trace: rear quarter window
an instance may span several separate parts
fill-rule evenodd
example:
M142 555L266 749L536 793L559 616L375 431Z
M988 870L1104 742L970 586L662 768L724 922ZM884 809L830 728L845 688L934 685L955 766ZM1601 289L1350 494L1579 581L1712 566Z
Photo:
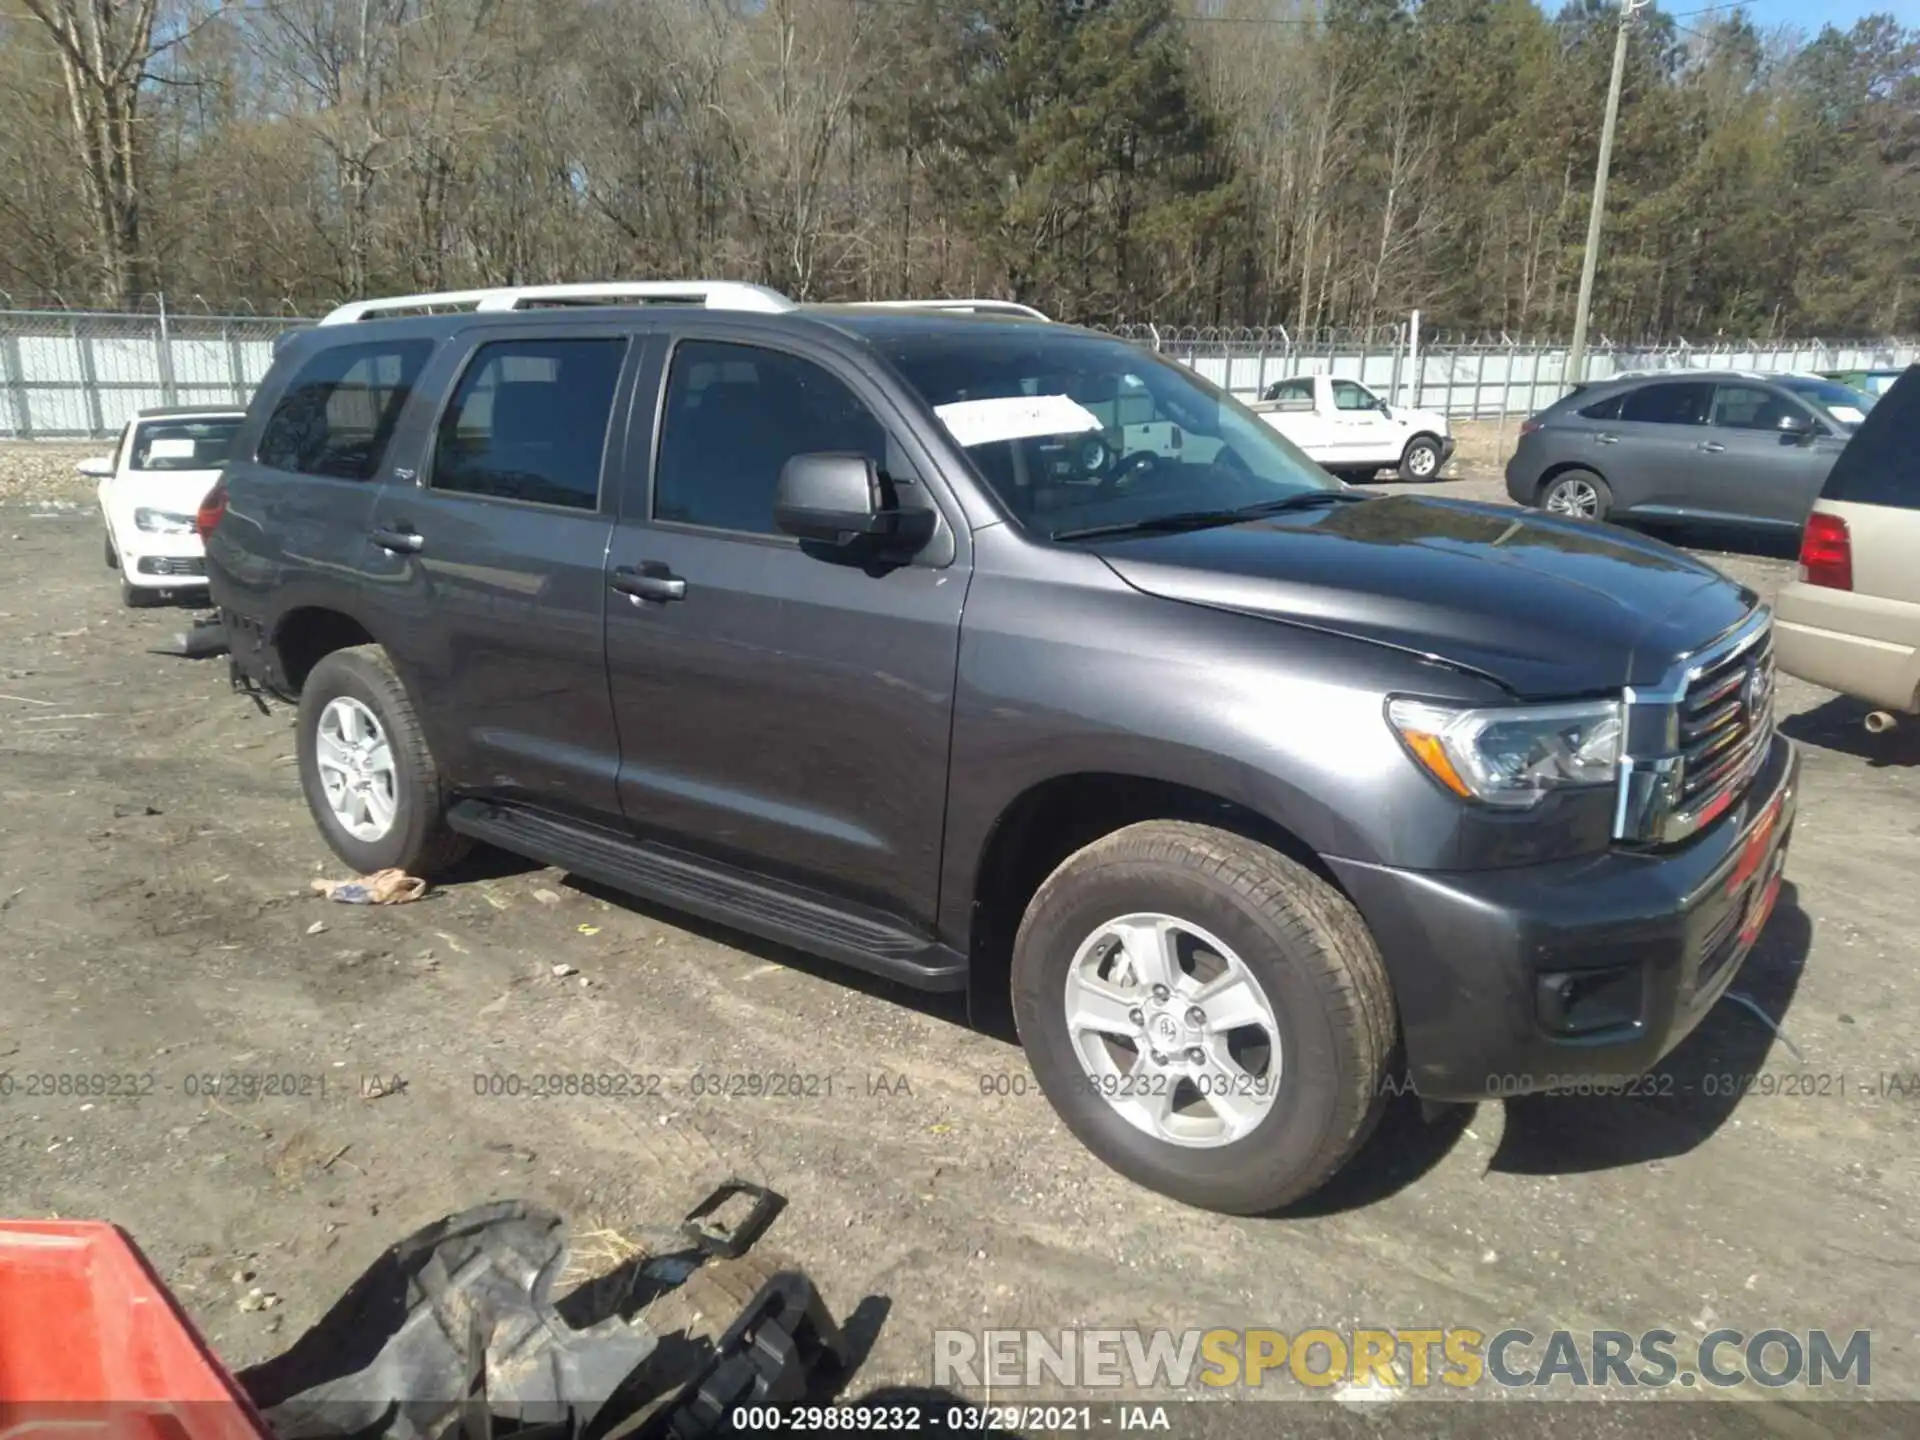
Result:
M369 341L331 346L307 356L280 396L264 426L255 456L259 464L283 471L334 478L366 480L374 475L411 391L435 344L428 338Z
M1920 510L1920 364L1908 369L1869 411L1834 464L1822 492L1824 498L1847 503Z

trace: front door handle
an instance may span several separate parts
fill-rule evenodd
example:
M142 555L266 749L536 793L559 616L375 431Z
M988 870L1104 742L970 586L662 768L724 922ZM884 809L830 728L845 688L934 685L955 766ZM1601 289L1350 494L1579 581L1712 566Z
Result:
M1726 448L1724 444L1716 441L1703 441L1698 444L1698 450L1709 453L1723 453Z
M1615 435L1606 433L1601 433L1594 436L1596 443L1606 445L1610 445L1618 443L1619 437Z
M370 533L370 539L375 544L393 553L418 553L424 548L424 536L404 525L396 528L375 528Z
M628 596L636 602L650 600L661 602L680 601L685 599L687 586L684 578L673 575L665 565L659 562L642 562L639 567L621 566L615 568L611 583L613 589Z

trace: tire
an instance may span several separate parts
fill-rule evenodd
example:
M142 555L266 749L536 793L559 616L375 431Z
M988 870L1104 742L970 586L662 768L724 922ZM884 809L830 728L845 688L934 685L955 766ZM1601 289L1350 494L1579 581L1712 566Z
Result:
M1584 468L1572 468L1561 472L1542 485L1537 503L1540 510L1565 517L1601 521L1607 520L1614 498L1605 480L1595 472Z
M110 531L103 531L103 537L105 566L111 570L118 570L120 566L119 558L115 549Z
M1026 911L1016 938L1011 976L1015 1022L1040 1086L1070 1130L1101 1160L1130 1179L1193 1206L1231 1214L1265 1214L1306 1196L1338 1172L1369 1132L1387 1093L1381 1082L1397 1035L1393 999L1380 956L1358 912L1332 886L1289 857L1233 833L1192 823L1157 821L1127 826L1072 855L1042 884ZM1084 1060L1067 1017L1070 977L1115 961L1094 942L1118 917L1166 916L1205 931L1230 951L1267 1003L1280 1053L1265 1111L1242 1132L1221 1140L1182 1143L1151 1131L1108 1098L1113 1076L1097 1076ZM1184 960L1167 1008L1114 1011L1131 1026L1134 1013L1145 1015L1142 1039L1190 1012L1196 973L1207 960L1202 946L1199 958ZM1100 983L1125 1003L1147 991L1102 977ZM1166 1046L1170 1057L1197 1032L1191 1031Z
M163 592L153 588L134 585L123 574L120 583L120 593L123 606L135 609L150 608L159 603Z
M1438 480L1443 462L1440 442L1433 436L1422 434L1412 438L1405 447L1398 466L1399 479L1407 482L1428 483Z
M386 652L375 644L332 651L316 664L302 687L298 713L296 747L301 782L309 807L327 843L341 859L361 874L394 867L416 876L435 879L466 854L472 842L448 828L445 817L446 799L436 766L424 740L415 709ZM391 805L387 826L378 835L356 835L336 812L323 779L319 748L322 721L335 701L349 701L333 715L367 713L375 723L388 752Z

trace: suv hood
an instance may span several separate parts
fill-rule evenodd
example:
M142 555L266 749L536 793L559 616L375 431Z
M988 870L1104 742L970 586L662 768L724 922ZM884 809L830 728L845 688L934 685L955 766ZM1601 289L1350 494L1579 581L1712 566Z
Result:
M1737 624L1758 601L1752 592L1672 547L1614 528L1487 505L1399 496L1186 533L1114 537L1091 546L1125 582L1150 595L1292 623L1397 648L1487 676L1522 698L1572 697L1657 681L1675 659Z

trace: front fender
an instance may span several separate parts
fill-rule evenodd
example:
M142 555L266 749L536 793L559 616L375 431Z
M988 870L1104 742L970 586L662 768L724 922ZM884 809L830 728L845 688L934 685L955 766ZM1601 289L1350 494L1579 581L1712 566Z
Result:
M1083 557L1089 585L981 574L970 591L959 659L941 895L941 932L964 948L982 860L999 821L1032 788L1068 776L1105 775L1175 784L1253 811L1316 853L1386 864L1443 860L1457 839L1459 806L1415 769L1384 720L1385 696L1406 688L1470 702L1491 698L1488 683L1372 644L1144 594L1129 587L1093 556Z

